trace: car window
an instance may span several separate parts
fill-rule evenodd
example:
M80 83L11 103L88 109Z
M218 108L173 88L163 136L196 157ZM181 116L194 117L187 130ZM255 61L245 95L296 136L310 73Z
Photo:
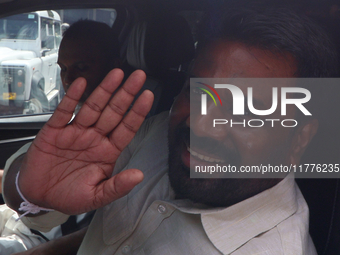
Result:
M20 14L11 16L0 20L0 38L3 39L19 39L34 40L37 38L38 34L37 35L38 27L38 15L37 15L33 13L31 14Z
M20 118L27 118L28 116L49 115L54 111L64 95L64 92L60 77L60 68L57 63L58 55L58 51L62 37L63 32L71 25L75 22L81 19L93 20L103 22L112 27L117 17L117 11L111 8L109 9L82 9L42 10L23 13L1 18L0 21L0 123L12 122L14 118L20 122Z

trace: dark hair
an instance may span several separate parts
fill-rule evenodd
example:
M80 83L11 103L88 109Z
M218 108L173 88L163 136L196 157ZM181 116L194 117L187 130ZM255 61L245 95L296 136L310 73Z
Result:
M87 40L89 39L95 43L108 58L110 60L116 59L120 58L120 48L119 44L118 37L114 32L108 25L104 23L91 20L79 20L74 23L63 33L63 37L71 40L75 39L76 40L82 39Z
M212 12L202 27L198 42L198 50L213 40L222 39L244 43L245 45L257 47L261 49L268 50L275 52L288 52L294 56L298 63L296 77L335 77L338 73L338 64L336 51L331 41L326 33L316 24L305 16L299 15L288 9L282 8L245 9L237 8L231 8Z

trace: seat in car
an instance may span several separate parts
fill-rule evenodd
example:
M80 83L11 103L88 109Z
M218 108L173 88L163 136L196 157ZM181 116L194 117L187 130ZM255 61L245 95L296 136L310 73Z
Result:
M190 27L184 18L177 15L170 16L172 17L158 18L153 20L141 21L134 26L129 36L126 57L127 64L134 69L142 69L147 75L147 79L142 90L149 89L154 93L155 97L154 103L149 115L153 115L162 111L170 108L174 97L178 94L185 80L185 72L181 71L181 66L188 63L193 59L195 50L194 43Z
M296 179L297 182L308 204L310 212L310 233L316 248L319 255L331 255L340 254L340 208L339 191L340 193L339 184L339 179Z

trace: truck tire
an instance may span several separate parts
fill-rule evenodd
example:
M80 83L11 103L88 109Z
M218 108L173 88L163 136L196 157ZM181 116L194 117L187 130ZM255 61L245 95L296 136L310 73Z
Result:
M35 114L42 113L43 111L41 103L35 98L33 98L29 100L28 109L27 113L31 114Z
M39 73L35 73L32 79L32 83L30 95L29 103L34 105L32 109L36 109L36 110L40 109L40 105L41 107L41 112L33 112L36 113L47 112L50 110L48 100L43 90L45 83L43 76Z

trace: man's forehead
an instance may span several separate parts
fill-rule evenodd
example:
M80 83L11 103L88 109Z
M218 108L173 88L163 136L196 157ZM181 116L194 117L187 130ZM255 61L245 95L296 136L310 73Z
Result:
M297 69L297 64L295 59L291 54L287 53L276 52L248 46L242 43L225 40L216 40L200 50L194 64L192 72L193 75L198 77L213 78L228 78L232 77L247 78L281 78L294 77Z
M98 43L97 43L90 39L83 40L79 39L76 39L64 38L61 43L59 53L59 57L67 59L71 58L84 59L104 58L101 47L99 47Z
M281 87L295 86L288 78L294 77L297 69L296 60L291 54L275 52L270 51L248 46L242 43L227 41L229 40L217 40L204 47L199 53L195 61L192 71L193 76L201 78L224 78L223 83L233 84L242 90L243 94L247 97L248 93L248 88L252 87L252 98L254 105L259 109L266 109L270 107L273 99L273 89L275 86L280 94ZM224 89L217 89L219 95L227 100L231 97L231 91Z

